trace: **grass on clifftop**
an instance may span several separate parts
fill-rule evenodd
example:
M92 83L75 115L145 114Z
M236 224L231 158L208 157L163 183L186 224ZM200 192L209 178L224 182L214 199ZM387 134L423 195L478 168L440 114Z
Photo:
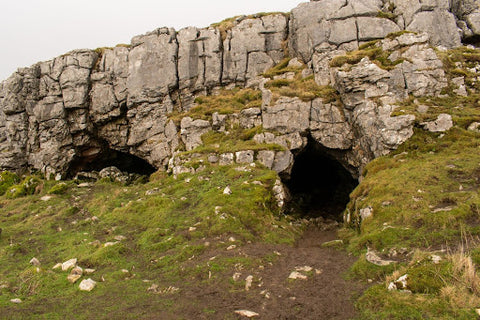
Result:
M41 181L43 189L36 194L14 199L0 198L0 224L2 231L0 238L0 305L2 318L15 319L29 318L35 315L51 319L64 319L75 315L75 319L90 319L154 317L174 318L185 305L179 300L176 291L201 290L198 286L218 286L235 291L239 284L231 282L231 270L235 268L257 268L265 260L241 255L239 250L226 250L233 244L239 249L249 241L271 243L293 243L297 231L286 221L274 215L276 207L271 188L277 177L273 171L250 167L247 171L236 170L235 166L222 167L210 166L197 174L181 176L175 179L162 173L155 173L149 183L129 186L108 182L98 182L87 188L79 188L74 182L68 182L60 194L50 194L50 198L42 198L58 183L50 181ZM83 277L74 284L67 282L67 272L52 269L53 265L76 257L81 268L95 268L95 273ZM98 283L93 292L81 292L78 288L79 281L90 277ZM42 263L38 270L28 263L34 256ZM23 299L21 304L14 304L9 301L15 298ZM222 194L227 185L232 191L231 195ZM154 283L157 289L147 291ZM196 303L191 298L188 303Z
M394 152L371 162L365 167L363 180L351 195L351 200L346 211L352 218L352 225L358 230L344 229L343 234L348 243L349 250L362 255L351 271L352 276L363 279L377 281L357 302L360 313L359 319L473 319L477 317L475 310L480 304L479 275L480 263L480 133L467 129L472 122L480 122L480 108L477 82L468 69L474 67L478 52L467 49L456 49L442 53L447 75L450 80L460 74L455 68L465 70L466 86L469 95L465 97L454 94L451 86L442 97L411 98L402 103L394 114L415 114L415 134ZM431 133L422 128L422 122L435 120L440 113L451 114L455 126L444 133ZM383 268L367 262L364 255L367 249L376 251L384 259L397 262ZM407 274L407 292L387 290L388 285ZM360 216L360 209L371 207L374 215L363 220ZM435 262L433 256L441 257L440 261Z
M223 89L216 94L197 97L195 100L195 106L188 111L184 112L174 112L169 115L169 118L179 124L182 118L186 117L190 117L194 119L200 119L207 120L211 119L212 114L216 112L220 114L231 114L246 109L256 107L260 107L262 102L262 96L261 91L247 88L242 89L242 88L237 87L229 90L227 89Z
M305 68L305 66L289 66L290 58L286 58L277 65L262 74L266 78L272 79L266 83L265 87L272 91L274 101L282 96L291 97L297 97L306 102L311 101L316 98L322 98L325 104L334 102L340 104L340 98L337 91L329 85L321 86L316 83L313 75L303 77L302 72Z

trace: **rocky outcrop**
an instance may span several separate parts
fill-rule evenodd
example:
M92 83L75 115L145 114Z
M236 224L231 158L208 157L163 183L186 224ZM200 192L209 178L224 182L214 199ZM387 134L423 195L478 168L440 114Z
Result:
M235 123L244 128L263 126L265 130L278 133L273 138L267 132L257 136L257 140L284 146L284 151L265 150L253 153L253 158L280 172L288 172L295 153L305 147L307 134L311 136L355 172L367 162L395 148L411 135L412 117L389 117L397 103L408 95L438 95L447 84L440 60L429 44L451 47L460 45L462 39L474 39L480 33L478 1L431 0L427 1L381 0L323 0L300 4L290 15L277 14L242 17L233 20L230 28L211 27L200 29L191 27L176 31L170 28L161 28L133 38L130 45L92 50L76 50L47 62L41 62L29 68L20 69L0 85L0 168L15 170L26 168L41 170L49 176L63 176L84 170L111 150L123 152L142 158L157 168L166 168L178 148L192 150L201 144L201 135L210 130L225 131L229 124ZM319 98L306 102L294 97L284 97L274 100L268 90L263 89L263 105L251 107L233 115L215 113L210 121L186 118L176 123L169 116L191 110L197 96L218 92L219 87L245 86L261 88L265 80L259 75L283 60L287 52L307 64L306 76L312 72L318 85L332 85L340 94L342 105L327 103ZM381 49L390 53L389 60L402 62L389 70L383 69L367 58L352 66L331 68L330 63L335 56L342 55L368 41L385 38L388 34L402 30L425 32L418 35L406 34L380 41ZM461 79L457 79L457 87L461 90Z

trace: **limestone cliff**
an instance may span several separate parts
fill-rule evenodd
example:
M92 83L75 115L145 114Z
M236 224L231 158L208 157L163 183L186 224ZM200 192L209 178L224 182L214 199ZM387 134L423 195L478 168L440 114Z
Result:
M309 134L354 174L358 174L367 162L394 149L412 135L413 116L391 117L397 103L409 96L439 95L444 88L452 84L446 76L433 46L448 48L476 42L480 36L480 10L478 1L440 0L321 0L301 4L290 13L238 17L224 24L202 29L191 27L178 31L162 28L133 38L130 45L93 50L76 50L51 60L20 69L0 84L0 168L17 170L24 168L41 170L46 174L61 177L73 174L113 150L129 153L145 160L155 167L181 170L183 161L174 157L178 150L192 150L202 143L201 135L212 130L225 130L225 123L236 123L243 128L262 126L266 131L255 136L254 141L274 143L284 146L285 150L241 150L280 173L288 174L295 154L306 146ZM294 58L291 63L305 67L304 78L313 75L318 86L332 86L339 94L341 105L316 97L307 101L291 96L271 100L271 91L265 87L266 80L261 74L281 62L287 56ZM231 88L235 86L255 88L262 91L262 106L227 115L216 113L209 119L192 119L188 114L198 96L217 93L220 87ZM381 50L389 65L384 68L367 55L357 61L346 63L336 58L357 49L369 41L380 40L369 49ZM179 123L171 119L173 113L186 115ZM456 79L457 89L462 90L462 79ZM217 155L233 159L234 155ZM416 33L398 33L407 30Z

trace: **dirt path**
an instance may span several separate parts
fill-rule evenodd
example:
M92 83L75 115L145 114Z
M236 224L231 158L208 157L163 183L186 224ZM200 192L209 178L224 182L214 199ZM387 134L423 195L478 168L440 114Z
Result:
M243 280L249 275L253 275L253 282L251 287L248 291L240 290L233 292L225 292L223 288L215 287L203 288L198 292L190 292L185 298L195 301L196 308L186 308L187 320L191 317L198 319L248 319L236 315L234 311L240 309L252 310L260 315L253 319L352 319L355 315L353 300L365 289L366 285L344 280L344 274L357 259L338 249L322 247L322 243L336 239L336 228L323 224L321 226L312 225L306 229L302 238L298 240L295 246L271 246L263 244L252 244L242 247L242 253L251 256L263 256L269 253L274 253L278 255L274 262L256 270L242 271L239 279ZM309 267L297 272L306 276L306 279L289 279L289 275L298 268ZM216 312L207 315L198 311L198 305L207 307Z

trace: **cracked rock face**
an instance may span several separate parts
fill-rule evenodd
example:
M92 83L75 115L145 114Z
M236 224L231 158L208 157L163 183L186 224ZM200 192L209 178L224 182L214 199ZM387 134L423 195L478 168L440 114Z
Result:
M480 12L478 0L323 0L302 3L288 15L276 14L237 18L230 29L189 27L179 31L169 28L161 28L133 38L130 45L92 50L76 50L51 60L20 69L0 84L0 168L9 170L30 169L42 170L49 176L73 174L74 164L81 164L86 167L111 149L132 154L145 160L157 168L166 168L179 148L191 150L201 144L201 135L211 130L226 131L230 122L247 129L262 125L268 131L254 137L256 141L279 144L287 149L281 152L269 150L241 153L236 161L258 160L270 168L288 174L295 154L305 147L309 134L346 167L358 173L367 162L394 149L412 134L412 116L390 117L397 103L407 96L438 95L448 84L441 63L431 45L454 47L480 36ZM284 59L287 50L299 65L301 59L308 67L305 74L313 74L318 85L331 85L339 92L342 104L326 103L319 98L307 103L295 97L281 97L274 102L271 92L263 88L261 74ZM218 92L219 87L238 85L262 89L263 107L253 107L232 115L215 113L210 121L186 118L176 123L169 118L172 113L189 111L194 105L196 96ZM387 38L379 42L382 50L391 52L389 59L403 61L389 71L366 59L354 65L331 68L330 63L334 57L355 49L367 41L385 38L388 34L404 30L422 32ZM462 79L456 79L458 90L462 89Z

